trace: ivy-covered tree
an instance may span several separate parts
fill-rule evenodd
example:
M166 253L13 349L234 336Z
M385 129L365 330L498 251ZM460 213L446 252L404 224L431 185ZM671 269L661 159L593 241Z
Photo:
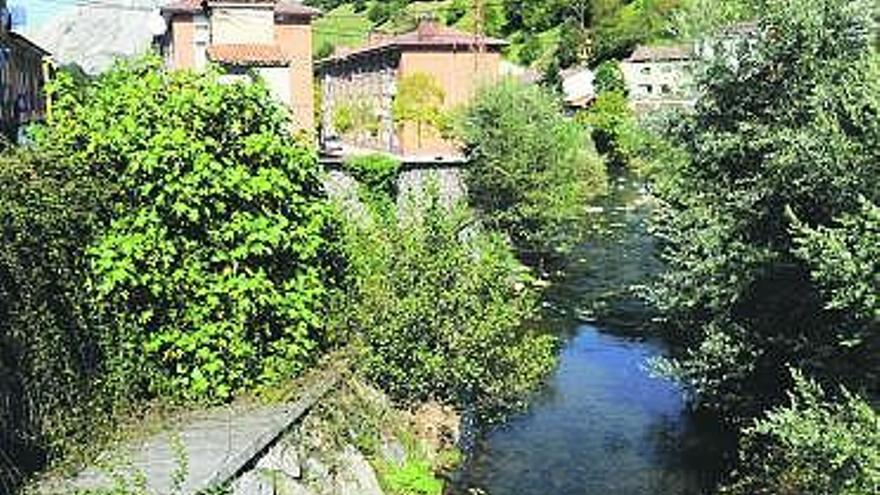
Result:
M67 165L104 177L120 189L113 199L114 217L89 250L92 273L91 286L96 311L116 329L112 364L133 389L198 400L224 400L237 389L275 382L302 369L313 355L320 336L322 303L326 292L323 257L326 250L327 208L319 180L315 152L293 140L289 117L262 84L222 84L217 73L168 72L159 59L146 58L117 64L84 92L71 92L65 77L54 88L55 107L38 145L65 159Z
M691 158L667 165L658 178L657 191L664 205L658 224L669 269L652 295L667 319L671 336L685 348L673 367L680 377L694 387L702 404L724 412L729 419L748 418L779 402L791 384L787 366L794 366L824 383L841 383L862 394L878 394L878 319L868 308L877 289L874 209L880 197L880 66L874 49L871 3L845 0L777 0L766 2L757 39L732 53L722 54L708 67L694 117L678 134Z

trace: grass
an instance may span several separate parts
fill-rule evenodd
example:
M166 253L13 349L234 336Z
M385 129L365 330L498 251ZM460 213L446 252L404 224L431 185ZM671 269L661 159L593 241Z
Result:
M314 48L316 54L321 49L322 45L330 44L336 46L355 47L366 42L373 25L366 15L366 11L356 13L352 4L344 4L327 12L313 22Z

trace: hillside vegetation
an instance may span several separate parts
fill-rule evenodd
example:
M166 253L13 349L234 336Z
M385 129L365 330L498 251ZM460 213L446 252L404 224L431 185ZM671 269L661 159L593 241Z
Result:
M750 18L759 0L737 0L722 2L701 0L482 0L483 30L486 35L505 38L511 42L505 53L509 60L542 70L561 69L585 62L595 65L605 60L624 57L639 43L671 42L697 37L722 25ZM421 18L432 18L465 31L474 31L480 9L476 0L410 1L406 0L376 1L309 0L305 2L325 10L325 15L314 23L316 56L327 56L338 46L353 47L365 42L371 30L386 33L400 33L413 29Z

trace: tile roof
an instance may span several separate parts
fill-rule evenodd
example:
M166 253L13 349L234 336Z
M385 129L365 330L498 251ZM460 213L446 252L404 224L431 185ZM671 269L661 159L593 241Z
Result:
M641 45L624 61L629 62L670 61L677 61L690 60L694 58L693 46L683 44L678 45L651 46Z
M283 51L279 45L273 44L212 44L207 49L207 55L210 60L218 63L241 66L271 66L288 65L292 60L290 56Z
M313 7L307 6L299 2L286 2L280 1L275 4L274 10L276 14L300 17L316 17L322 14L321 10Z
M197 13L202 11L203 7L203 0L177 0L161 7L161 12L170 14L179 13Z
M335 62L365 54L388 49L397 49L430 47L434 48L449 47L474 47L478 40L474 34L448 27L432 21L422 21L415 30L399 35L383 35L375 36L364 46L343 52L323 60L322 62ZM478 39L485 47L498 48L508 45L508 41L484 36Z
M270 5L274 4L274 10L276 14L297 17L316 17L321 15L321 10L307 6L298 1L267 0L176 0L171 3L167 4L161 8L161 12L170 14L181 13L198 13L203 11L206 5L209 6L215 4Z

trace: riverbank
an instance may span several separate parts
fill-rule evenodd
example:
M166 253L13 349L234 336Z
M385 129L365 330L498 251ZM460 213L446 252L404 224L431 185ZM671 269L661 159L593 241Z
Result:
M685 495L707 493L713 488L723 467L725 436L715 425L692 416L684 390L675 382L655 376L650 369L651 361L666 354L667 348L651 329L651 315L633 294L662 266L655 256L654 240L646 230L652 202L639 179L626 175L613 179L609 196L592 210L594 233L589 240L574 250L562 281L548 290L547 320L566 341L555 373L527 410L488 432L477 441L455 483L456 493L464 494L476 488L490 494L515 495L644 494Z

